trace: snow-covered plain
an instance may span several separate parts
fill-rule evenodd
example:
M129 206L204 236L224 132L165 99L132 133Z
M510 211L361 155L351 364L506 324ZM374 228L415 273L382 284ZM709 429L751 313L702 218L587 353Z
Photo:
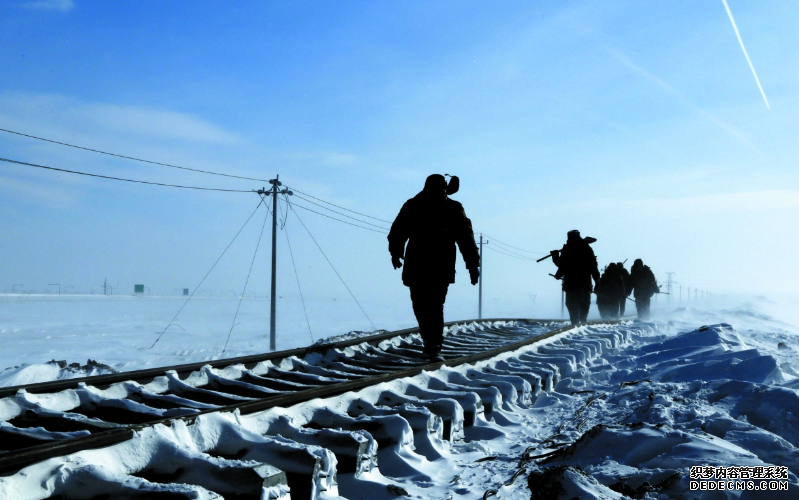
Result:
M360 475L338 474L336 486L328 477L318 498L383 499L406 496L430 500L482 498L486 490L497 489L494 498L515 499L542 498L750 499L755 498L799 498L799 358L796 328L764 312L772 305L762 301L737 306L675 308L655 314L652 321L581 327L537 346L477 365L490 370L528 353L557 353L563 360L551 388L527 404L507 394L484 419L464 431L464 441L451 443L435 438L424 440L398 428L403 438L395 445L379 452L379 467ZM86 375L83 368L64 369L44 362L51 358L85 362L88 357L119 371L213 358L222 349L218 333L203 335L193 326L170 330L153 350L143 339L154 339L157 321L152 313L136 312L134 304L118 317L91 314L92 301L28 301L22 308L8 307L10 298L3 298L2 365L8 366L0 381L5 386L41 380ZM154 454L177 453L185 457L201 455L223 436L229 440L246 433L253 440L287 422L300 426L308 422L319 408L345 412L355 399L370 402L377 390L401 390L410 385L426 385L469 367L441 370L325 401L316 400L289 410L276 409L253 416L221 415L200 419L192 426L158 427L141 432L137 438L106 449L83 452L37 464L0 481L0 499L46 498L57 491L71 498L92 498L85 485L119 481L131 488L143 487L142 479L127 475ZM691 490L692 480L704 485L729 484L691 477L692 467L745 466L742 474L785 474L783 491ZM264 351L263 331L253 336L235 330L232 356ZM310 339L295 338L279 345L279 349L309 344ZM211 333L225 325L219 321L202 327ZM524 469L512 485L504 486L520 468ZM554 452L546 460L521 460ZM325 454L325 465L332 468L331 457ZM53 313L54 303L65 313ZM740 477L742 470L725 470ZM72 314L83 321L63 319ZM410 325L395 320L396 328ZM88 367L94 373L108 369Z

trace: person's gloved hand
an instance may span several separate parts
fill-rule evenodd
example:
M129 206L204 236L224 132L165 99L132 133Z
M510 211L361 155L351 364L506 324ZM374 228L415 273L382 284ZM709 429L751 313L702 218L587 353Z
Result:
M395 270L401 267L402 267L401 257L396 256L392 256L392 264Z
M559 255L559 251L557 250L552 250L550 253L550 254L553 258L557 258Z
M472 286L477 284L479 280L480 274L479 268L471 268L473 269L469 269L470 279L471 277L471 282Z

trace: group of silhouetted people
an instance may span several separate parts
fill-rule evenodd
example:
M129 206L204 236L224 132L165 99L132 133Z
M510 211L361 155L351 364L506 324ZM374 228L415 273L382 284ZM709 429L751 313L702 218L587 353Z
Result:
M585 323L591 303L591 293L596 294L596 303L602 319L613 319L624 316L626 301L633 294L639 319L648 319L651 297L660 292L654 275L650 268L640 259L635 260L630 272L625 269L622 262L609 264L600 275L595 254L590 246L596 239L588 237L583 238L577 229L567 232L567 241L561 250L553 250L550 254L558 270L553 276L562 281L562 288L565 294L565 304L568 310L571 324Z
M459 188L459 179L453 175L449 181L442 175L434 174L427 177L423 190L404 204L392 225L388 236L389 250L394 268L403 267L402 278L404 285L409 287L413 310L418 322L426 356L432 361L444 361L440 354L443 341L444 305L449 285L455 281L456 244L462 255L474 286L478 283L481 263L471 223L460 203L449 198ZM593 292L602 319L617 318L624 315L626 299L633 294L639 319L648 319L651 298L659 289L653 273L640 259L636 259L629 273L621 262L610 264L600 276L596 257L590 245L596 239L588 237L583 238L577 230L567 232L567 243L559 250L553 250L550 254L558 269L553 276L561 280L571 323L577 324L586 322Z

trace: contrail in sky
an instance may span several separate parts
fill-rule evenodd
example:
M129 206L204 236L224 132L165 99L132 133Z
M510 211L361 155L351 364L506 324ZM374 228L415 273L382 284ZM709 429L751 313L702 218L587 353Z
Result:
M770 106L761 84L751 61L746 50L731 11L728 5L727 0L722 0L731 22L745 57L751 69L757 84L767 107L770 111Z

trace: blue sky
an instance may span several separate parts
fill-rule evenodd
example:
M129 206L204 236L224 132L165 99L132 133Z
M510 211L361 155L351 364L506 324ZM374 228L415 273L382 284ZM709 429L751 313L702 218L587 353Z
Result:
M209 2L85 2L80 0L0 1L0 128L161 162L255 178L279 177L290 187L359 212L392 221L404 201L418 192L429 173L457 174L461 179L460 200L476 229L507 244L541 253L561 247L570 228L595 237L599 264L642 257L663 280L669 270L682 285L722 293L799 292L799 265L796 261L799 175L794 165L797 153L799 11L793 1L728 2L770 104L767 109L721 1L359 2ZM257 196L152 187L60 174L4 163L0 165L1 242L0 290L10 291L13 283L38 291L54 281L97 292L105 277L125 290L142 281L161 293L196 285L258 203ZM389 262L385 236L298 211L356 296L406 305L407 293ZM250 190L264 183L203 175L114 158L0 133L0 157L99 174L168 183ZM559 291L550 262L538 264L485 250L487 314L528 314L531 294L558 301ZM296 219L287 223L305 292L317 296L342 296L346 293ZM233 291L242 288L263 220L261 211L202 288ZM268 292L269 234L264 236L249 289ZM448 303L477 301L461 263L458 283L452 287ZM297 293L282 234L279 282L286 294Z

